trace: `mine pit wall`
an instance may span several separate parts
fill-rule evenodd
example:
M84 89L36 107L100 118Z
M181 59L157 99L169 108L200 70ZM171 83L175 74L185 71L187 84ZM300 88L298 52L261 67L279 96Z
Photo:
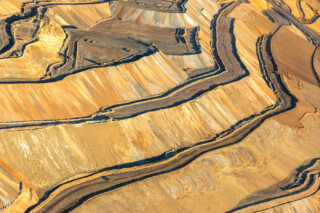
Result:
M37 95L32 95L32 99L37 103L34 104L39 105L41 101L38 100ZM75 8L79 8L74 5L71 5ZM37 120L40 118L33 117L33 119L37 119ZM91 5L87 5L88 8L92 6ZM213 60L211 56L207 56L210 57L213 62ZM69 116L65 116L65 118L71 117ZM41 106L39 106L39 108L44 108ZM209 28L207 25L208 29L209 29ZM26 54L27 56L29 55L27 54ZM53 7L54 8L57 6ZM62 118L64 117L59 117ZM31 61L30 59L29 61ZM49 118L48 116L47 118ZM51 118L53 118L52 116ZM57 116L56 118L58 118Z
M1 154L8 162L12 153L20 153L12 163L36 186L42 188L60 181L73 174L146 158L161 154L174 147L184 147L213 136L240 120L271 105L270 101L260 101L265 99L253 91L262 89L249 79L243 79L238 84L234 83L215 90L203 96L197 100L174 108L144 114L137 117L120 121L94 124L66 125L48 127L43 129L27 130L23 132L8 132L2 131L2 138L6 148ZM33 174L27 165L20 165L28 157L30 164L40 158L44 160L36 164L33 171L41 171L46 168L41 177ZM74 150L76 153L70 154L70 150ZM247 99L251 102L238 101ZM148 125L138 125L142 123L148 123ZM92 134L86 135L89 130ZM170 128L180 126L178 129ZM52 173L60 175L51 176ZM46 177L44 182L42 176ZM89 144L88 141L95 141Z
M185 7L187 8L186 16L187 15L195 22L199 25L200 30L198 34L199 36L200 43L201 49L204 55L211 55L212 57L212 34L211 23L214 15L217 14L218 10L220 9L220 5L219 5L213 1L203 0L190 0L186 3Z
M46 14L49 18L53 19L62 26L72 26L81 29L89 28L105 19L112 18L109 4L111 3L108 2L99 4L81 5L58 5L48 8ZM70 16L70 12L76 11L82 16Z
M227 83L232 83L237 81L247 75L245 68L238 57L236 52L233 48L235 41L233 34L233 19L225 17L226 16L222 15L217 18L218 19L216 23L217 33L216 32L217 40L216 45L217 52L216 57L219 58L220 56L225 66L220 65L221 72L216 75L202 79L196 82L189 84L192 86L186 85L184 89L180 91L179 90L163 98L159 98L159 100L147 100L146 102L136 103L132 104L135 106L127 106L116 108L112 108L112 110L109 114L107 111L104 115L116 119L122 119L129 118L136 113L137 114L144 111L146 112L151 110L153 111L157 109L163 109L177 105L186 101L192 100L194 94L191 92L195 89L197 89L199 93L204 91L208 91L216 87L225 85ZM224 13L228 14L234 7L233 5L227 8L226 8Z
M259 211L271 208L271 207L302 199L317 192L319 188L318 162L317 158L310 163L311 166L303 166L300 168L309 168L302 172L306 174L306 176L301 176L302 173L294 173L293 176L297 175L300 177L293 178L290 176L285 180L270 188L256 193L240 202L236 208L229 212L246 212ZM286 28L279 28L272 33L272 42L270 38L262 36L257 44L257 48L261 53L259 54L261 63L262 70L272 70L275 65L271 64L279 58L277 57L271 60L271 53L276 46L273 44L277 42L277 37ZM291 98L280 90L287 91L286 87L283 85L269 84L269 86L275 90L275 92L279 98L278 101L280 108L285 108L290 107L290 102L294 107L295 103L295 97L291 96ZM271 72L269 76L280 82L281 77L276 72ZM291 184L292 180L298 180L299 182ZM266 72L264 77L268 78L268 74ZM267 193L270 189L273 193ZM306 171L310 169L310 174ZM281 63L279 63L279 67L281 68ZM259 199L258 195L262 195ZM301 169L296 170L300 171Z
M77 208L72 212L84 212L94 208L98 210L119 212L131 210L149 212L155 209L163 211L172 211L176 212L185 211L197 207L197 212L225 212L235 205L242 199L254 192L275 184L287 177L290 172L301 165L304 161L318 156L319 144L316 139L319 138L319 115L309 115L303 122L305 127L302 131L281 124L272 118L267 120L259 127L239 143L234 145L206 153L184 167L166 174L162 174L124 186L116 190L109 191L91 198ZM288 204L283 208L275 208L286 212L295 213L294 208L303 210L308 207L316 212L319 201L319 193L314 198L300 201L293 205ZM253 176L258 178L255 181L251 180ZM273 209L265 212L274 213ZM301 134L301 138L296 136ZM307 138L309 142L305 143Z
M129 6L123 5L118 2L110 2L110 9L111 13L114 18L118 18L123 20L146 25L152 25L162 27L180 28L187 27L194 27L197 23L192 20L184 13L170 13L155 11L147 10L139 8L134 8Z
M252 78L258 85L262 87L264 92L276 102L276 98L271 89L267 87L264 79L263 79L259 65L259 61L256 54L256 44L259 37L260 36L269 32L277 26L272 23L261 13L255 11L252 5L246 4L242 4L232 11L233 12L228 16L236 18L234 25L234 32L236 39L236 48L240 58L243 63L250 72L249 78Z
M291 173L287 178L272 186L266 189L258 191L244 199L238 204L247 208L234 211L235 212L260 211L267 210L274 207L284 204L289 203L303 199L313 195L319 190L320 182L319 171L319 160L318 158L309 160L302 165Z
M42 97L38 98L37 99L37 94L33 95L32 94L32 99L36 102L35 105L39 105L42 101L38 101L42 99L40 98ZM32 120L39 120L39 118L38 117L35 117L31 118L28 119ZM62 118L70 118L71 116L67 116L66 113L64 116L66 117L60 117L60 120ZM47 119L54 119L59 118L59 117L47 117ZM39 106L39 108L44 108L43 106ZM73 117L82 117L80 116L72 116ZM88 7L91 7L91 5L88 5ZM207 26L209 30L209 25L208 25ZM73 6L77 8L74 4ZM207 21L207 24L209 23L209 21ZM211 56L210 56L212 60L213 60ZM29 120L27 119L25 118L25 120ZM211 40L213 39L211 38L210 38ZM168 65L171 66L173 65ZM32 85L31 83L30 86ZM47 84L42 84L45 85ZM37 87L39 86L34 86ZM59 84L58 82L57 84ZM18 85L17 87L19 87ZM22 85L21 87L23 87ZM12 121L14 121L13 119ZM89 95L90 97L90 94Z
M317 212L320 207L320 201L319 203L320 197L320 193L318 190L317 192L311 195L304 198L302 198L298 200L286 203L276 206L272 207L272 208L261 211L261 212L265 213L278 212L282 212L293 213L299 211L305 211L306 209L310 211L311 212Z
M63 25L67 25L74 26L82 28L97 22L101 18L109 18L109 3L89 4L81 4L77 5L75 1L70 5L62 5L64 6L55 5L58 3L53 3L45 14L53 21ZM197 59L197 64L201 65L194 67L190 66L183 66L188 69L197 68L199 69L211 67L214 69L214 61L210 55L210 46L209 44L211 40L208 36L206 39L200 39L200 42L205 41L209 45L203 45L203 48L206 52L204 57L199 56L195 55L190 56L189 58ZM71 9L75 9L81 11L86 14L91 16L87 18L90 22L86 23L80 19L78 20L73 20L66 16L67 11L73 10ZM28 76L23 77L22 73L18 73L6 77L3 81L14 81L16 76L17 80L16 81L28 81L23 79L28 79ZM205 5L201 1L201 7L203 8L198 8L198 13L200 12L203 17L208 21L208 15L211 11L204 10ZM37 80L35 77L40 77L42 73L36 74L31 75L30 81ZM205 30L210 33L209 25L207 23L206 29L200 30L200 35ZM26 8L32 8L36 6L31 4L27 4ZM54 16L51 14L58 11L58 15ZM163 15L167 13L157 12L161 15ZM49 3L42 2L43 6ZM175 15L180 15L182 14L176 13L172 13ZM144 12L155 12L153 11L146 11ZM62 7L61 11L58 9ZM199 7L199 4L195 5ZM217 7L215 4L215 10ZM20 80L17 78L21 78L22 80ZM203 2L206 4L208 2ZM96 6L99 5L99 8Z
M239 123L240 127L234 127L240 130L241 134L236 134L233 139L226 131L225 138L220 138L222 140L216 143L219 147L219 142L229 144L228 140L240 140L242 134L247 134L244 132L251 132L255 127L257 125L264 120L265 116L270 116L289 109L295 105L291 95L287 93L287 91L276 72L276 68L270 54L270 44L267 37L261 37L257 46L257 53L261 63L260 62L261 69L265 70L266 78L270 84L272 89L278 97L278 104L260 113L253 116L251 120L245 120ZM101 191L101 186L106 187L105 180L109 181L110 185L114 186L117 182L122 183L122 181L130 181L130 177L135 178L135 174L137 173L137 178L144 174L142 169L136 172L134 171L124 172L123 176L127 178L121 178L121 172L119 175L115 174L112 174L108 176L102 176L105 178L99 178L99 173L103 173L104 171L97 173L97 179L92 179L88 176L89 182L79 183L79 186L74 186L71 181L71 189L75 189L79 191L79 197L74 197L57 207L54 203L59 202L59 196L63 197L68 195L68 190L63 191L55 197L54 195L47 200L41 200L44 202L30 208L29 210L41 209L42 210L54 208L57 210L62 210L67 208L72 210L78 206L77 201L78 198L81 205L84 202L81 198L82 195L85 200L89 199L86 195L91 196L97 186ZM164 161L162 166L161 162L154 167L159 167L159 171L152 171L152 166L146 169L146 174L169 170L176 163L178 164L181 159L183 163L184 158L192 158L193 154L200 153L203 151L201 148L205 149L205 147L214 147L216 144L203 144L199 145L199 149L196 147L181 152L181 158L178 159L179 155L173 157L172 165L169 158L168 162ZM223 18L219 20L224 24L225 18L221 17ZM246 126L246 130L242 129L247 123L250 129ZM118 175L120 179L117 181ZM89 183L89 187L85 186ZM84 179L88 179L85 176Z
M115 122L92 124L82 124L74 126L68 125L54 126L41 129L27 130L23 132L2 132L3 143L15 144L15 146L6 146L5 153L19 153L17 161L10 163L21 171L33 185L44 191L51 185L75 174L81 172L94 170L161 154L174 147L183 147L207 138L228 127L244 117L260 111L273 103L271 99L260 102L263 98L256 99L255 90L262 90L251 80L246 78L242 80L220 87L196 100L174 108L145 114L132 119ZM42 177L35 176L27 165L21 166L20 160L24 161L26 155L31 163L46 158L41 163L34 163L36 171L41 171ZM181 127L175 132L165 133L169 130L161 124L166 123L167 127L176 126L178 121ZM236 99L243 100L248 98L254 101L247 103L242 102L236 103ZM210 117L207 124L203 125L204 119ZM2 153L9 162L10 155ZM149 126L141 126L140 123L149 123ZM93 135L86 135L87 131L91 131ZM230 103L227 107L222 103ZM253 111L249 110L251 103ZM70 150L76 151L70 155ZM88 141L95 141L95 143L88 143ZM50 174L59 174L54 177ZM212 103L216 103L214 109ZM115 145L113 141L119 141ZM110 143L106 142L106 137ZM195 116L199 114L201 117Z
M266 111L266 116L270 116L272 115L286 110L293 106L294 104L292 97L288 94L286 89L282 83L280 77L276 73L275 66L272 60L268 60L271 58L270 52L269 45L267 38L262 37L261 43L258 43L259 53L258 51L258 56L260 60L260 65L262 69L263 69L269 72L266 75L266 79L268 79L268 82L271 82L270 86L277 96L278 98L278 104ZM222 43L218 42L218 46L220 50L221 58L225 58L224 54L230 54L231 51L224 52L224 48L228 48L228 45L224 44L222 38ZM236 70L241 73L234 60L233 63L226 65L226 69L231 73L236 72ZM252 122L249 126L253 126L260 122L263 118L259 115L255 115L258 116ZM227 19L223 17L221 17L218 24L222 23L222 26ZM222 28L222 33L226 30ZM220 47L223 43L225 47ZM91 193L89 188L87 193ZM233 71L232 68L238 68ZM218 29L222 27L218 25ZM97 183L99 186L99 179ZM195 151L200 151L199 149ZM185 153L186 157L188 155ZM225 40L228 42L228 39ZM218 36L219 39L219 33Z
M207 67L212 67L216 66L214 59L212 56L212 28L211 24L213 17L217 13L221 6L213 1L203 0L190 0L184 5L187 9L186 16L198 25L200 30L199 29L198 35L202 53L198 56L195 56L191 59L194 59L196 64L192 65L187 62L182 63L178 64L183 68L195 69L199 69ZM180 57L179 56L175 57L172 57L172 61ZM182 56L186 58L186 56ZM197 59L194 57L198 57Z
M90 139L83 136L83 134L81 138L81 132L85 129L94 127L106 127L107 125L111 128L109 124L92 124L90 125L84 124L82 125L78 125L76 128L66 125L58 127L49 127L42 130L33 130L25 131L37 138L41 141L46 140L46 143L51 144L47 140L47 136L44 135L43 132L48 130L52 131L52 129L56 129L58 132L55 137L53 137L54 142L53 143L56 147L52 147L52 150L60 150L56 148L62 144L57 144L57 141L65 141L68 147L77 150L76 158L79 158L78 164L73 164L70 159L66 156L71 154L67 149L61 148L61 150L65 150L66 154L63 154L63 151L59 151L59 155L55 152L50 156L49 151L44 148L44 146L39 143L37 145L33 144L27 144L28 147L42 147L40 149L42 153L36 151L37 150L32 150L32 154L25 149L18 148L19 152L27 153L32 161L40 158L38 157L44 155L43 153L48 153L47 161L50 165L49 168L54 170L43 175L48 176L47 183L35 181L35 185L46 188L47 184L49 183L53 184L55 181L63 179L66 177L83 170L86 168L85 164L89 164L92 162L86 162L82 160L88 155L91 156L96 156L93 158L101 158L96 155L101 149L101 147L93 147L96 145L90 144L91 148L87 147L83 148L79 148L79 146L86 146L85 144L88 140L92 140L93 137L98 137L99 134L93 134L96 136L90 135ZM146 132L143 128L141 131L137 131L137 138L139 138L139 145L137 140L136 143L129 143L125 148L120 148L122 153L129 147L132 151L131 156L125 156L125 161L133 160L132 153L135 153L134 159L143 159L146 155L150 155L150 153L147 154L141 151L144 147L142 146L148 147L148 146L143 143L141 144L140 140L142 132ZM102 160L98 163L100 168L109 165L120 163L119 161L124 159L118 159L114 156L111 155L111 153L118 153L108 147L102 150L110 150L110 156L106 157L101 156ZM106 133L103 133L103 138L95 138L98 145L105 144L105 138L110 138L111 136ZM15 138L17 144L28 143L30 142L23 141L23 139L21 143L18 142L25 133L20 132L18 136L16 133L11 133L16 136L11 138ZM187 136L183 136L180 132L176 135L180 135L181 138L175 140L176 145L185 145L182 139ZM153 126L151 124L150 127L151 131L146 131L150 135L154 134L156 135L151 137L152 139L158 137L159 139L159 134L155 134L156 133ZM47 175L51 173L59 174L59 172L56 173L55 169L59 169L59 171L63 171L60 177L50 177ZM27 175L31 179L36 177L25 169L21 168L21 166L15 165L18 168L23 170L25 174L30 173ZM159 149L160 151L164 151L168 149L173 143L169 141L163 142L162 143L166 145L165 149ZM38 171L43 171L43 168L47 168L48 166L43 164L38 166ZM73 173L66 174L66 170L70 169L70 166L73 170L74 168ZM123 128L131 129L132 127L123 124ZM218 106L218 109L214 109L214 111L218 111L224 107ZM114 134L114 132L121 132L114 127L116 130L108 134ZM83 144L78 141L78 144L73 142L78 140L82 140ZM198 130L196 134L202 134L202 130ZM69 134L65 133L71 130L75 132ZM84 153L86 149L90 150L89 153L85 154ZM70 160L62 161L63 157ZM227 120L233 120L233 118L224 118ZM249 94L244 94L247 96L242 98L244 99L247 98ZM233 114L228 112L229 113L222 112L222 114ZM84 167L79 169L79 164L81 167L81 163ZM230 91L230 94L235 94L234 91ZM118 148L114 148L119 151L119 144L117 144ZM235 90L239 91L239 87L237 86ZM167 117L168 116L175 113L168 113ZM138 122L133 125L138 126L136 125L142 122ZM114 137L120 137L121 133ZM159 142L157 146L161 146L161 141L160 144ZM194 120L194 118L190 118L190 121ZM190 131L190 134L194 134L194 132ZM63 169L59 168L62 164ZM237 85L236 82L231 85ZM48 159L52 157L55 160ZM149 145L149 147L157 147ZM53 164L57 161L57 165ZM109 146L110 144L106 145L101 146ZM89 157L88 161L92 160ZM217 103L219 101L212 101ZM15 149L16 147L9 148ZM151 118L147 118L148 121ZM217 120L223 120L222 118ZM181 121L185 123L185 120ZM116 127L119 124L115 124ZM193 125L198 127L199 125ZM102 128L100 129L102 130L106 128ZM208 138L208 135L204 136ZM188 138L192 138L189 135ZM194 138L197 140L199 138ZM31 139L27 141L32 141ZM36 142L37 140L32 140ZM182 113L182 117L184 117ZM111 124L117 123L115 122ZM174 123L171 125L175 125ZM99 128L97 128L97 132ZM22 157L25 155L21 155ZM92 168L93 170L96 168ZM156 114L156 112L153 113ZM262 89L257 89L260 90ZM154 119L157 120L159 119ZM177 119L172 119L175 120ZM8 139L11 137L7 138ZM71 138L68 137L73 137ZM23 146L25 145L20 145ZM15 152L10 152L13 153ZM105 156L105 151L104 154ZM161 140L161 136L160 139Z
M68 77L60 81L50 83L30 84L1 84L0 87L3 103L7 103L2 110L6 111L7 116L2 117L3 122L31 120L48 120L87 116L99 110L99 108L114 104L142 98L160 93L169 89L177 85L188 78L188 75L183 71L170 64L162 53L158 53L143 58L136 62L111 67L88 70ZM14 102L17 103L23 102L25 107L18 110L14 106ZM15 96L10 94L15 91L20 91L19 95ZM57 95L55 100L50 99L51 94ZM6 98L7 94L11 98ZM88 84L84 82L91 82ZM29 111L33 108L35 110Z

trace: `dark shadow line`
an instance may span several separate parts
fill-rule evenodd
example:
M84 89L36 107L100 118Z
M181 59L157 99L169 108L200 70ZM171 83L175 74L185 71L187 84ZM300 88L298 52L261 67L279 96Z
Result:
M312 71L314 75L317 80L318 84L319 87L320 85L320 79L316 71L314 66L315 58L314 58L317 51L317 50L320 46L316 46L311 58L311 63ZM320 49L319 50L320 52Z

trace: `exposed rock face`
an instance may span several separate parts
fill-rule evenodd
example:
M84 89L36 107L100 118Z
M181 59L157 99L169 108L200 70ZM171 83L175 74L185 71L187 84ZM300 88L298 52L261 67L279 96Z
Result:
M9 0L6 4L0 3L0 208L7 212L155 212L227 212L282 211L319 212L318 196L320 167L319 162L320 95L319 4L316 0L238 0L119 0L115 1L95 0L43 0L35 1Z

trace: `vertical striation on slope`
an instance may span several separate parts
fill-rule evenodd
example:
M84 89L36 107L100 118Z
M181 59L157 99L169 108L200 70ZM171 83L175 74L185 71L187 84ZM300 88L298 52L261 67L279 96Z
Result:
M69 118L88 116L95 112L101 107L137 99L161 93L177 85L187 79L187 75L184 71L180 70L171 64L163 53L160 52L143 58L135 62L122 64L117 66L93 69L70 76L60 81L47 83L36 84L32 83L22 84L0 84L0 99L3 104L0 108L0 112L5 116L1 117L2 122L8 122L30 120L47 120ZM55 99L50 98L54 95ZM23 108L19 107L23 104Z
M111 17L111 12L109 6L109 2L104 3L84 5L58 5L48 8L46 15L53 19L62 26L71 26L80 29L88 28L102 21ZM74 14L76 13L81 14L81 16Z

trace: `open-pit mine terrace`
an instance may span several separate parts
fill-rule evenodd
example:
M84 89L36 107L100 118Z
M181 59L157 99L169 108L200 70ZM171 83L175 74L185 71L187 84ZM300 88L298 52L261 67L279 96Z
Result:
M283 211L317 212L320 203L298 206L297 202L315 202L319 190L320 124L320 36L319 1L313 0L122 0L115 1L100 0L0 0L0 208L5 212L152 212L234 212ZM254 140L258 133L273 132ZM150 187L155 182L160 183L165 179L165 183ZM173 180L178 184L170 185Z

